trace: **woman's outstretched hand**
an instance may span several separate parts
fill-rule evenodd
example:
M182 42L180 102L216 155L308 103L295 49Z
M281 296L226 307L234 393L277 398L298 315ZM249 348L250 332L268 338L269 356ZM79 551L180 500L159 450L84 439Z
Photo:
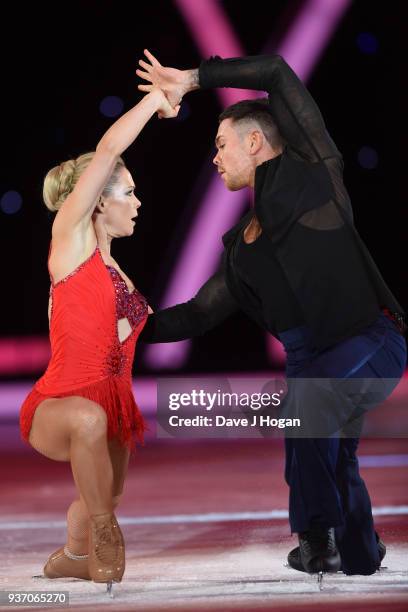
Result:
M138 85L138 89L145 92L150 92L155 87L160 88L166 95L170 105L174 108L180 105L183 96L189 90L186 75L188 71L184 71L168 67L163 67L155 57L145 48L144 53L150 63L143 60L139 60L139 64L143 69L137 69L136 74L149 83Z

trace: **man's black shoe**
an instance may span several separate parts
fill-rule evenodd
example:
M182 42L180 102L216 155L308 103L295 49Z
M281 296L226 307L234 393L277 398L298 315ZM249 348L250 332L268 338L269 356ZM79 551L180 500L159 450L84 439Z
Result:
M315 527L305 532L298 534L299 542L299 546L291 551L288 556L288 563L294 569L310 573L327 572L337 572L341 566L341 559L335 543L334 528L328 528Z
M300 547L298 546L289 552L288 557L288 562L291 567L299 571L306 571L301 561L300 554ZM386 553L386 547L384 543L380 538L377 532L375 532L376 541L377 541L379 555L380 561L380 565Z

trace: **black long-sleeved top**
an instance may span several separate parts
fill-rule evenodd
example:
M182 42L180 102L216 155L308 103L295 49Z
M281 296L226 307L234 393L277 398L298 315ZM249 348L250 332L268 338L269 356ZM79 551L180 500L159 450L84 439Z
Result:
M282 292L277 302L281 311L291 309L296 315L290 320L304 322L312 329L314 347L322 350L358 332L376 319L382 307L403 315L403 310L390 291L355 228L350 200L343 183L343 164L341 154L327 132L319 110L309 92L282 58L276 55L229 59L213 58L201 63L199 73L200 87L234 87L267 91L270 110L286 144L282 154L258 166L255 175L255 212L267 240L265 248L273 259L273 265L263 262L264 284L256 288L255 276L239 262L240 237L254 214L251 210L223 236L225 250L222 264L218 272L208 280L192 300L150 315L140 339L149 342L169 342L200 335L215 326L238 308L242 310L275 336L281 330L278 321L285 321L285 313L272 317L265 316L264 303L274 286ZM279 283L272 272L279 265ZM289 292L293 301L282 299Z

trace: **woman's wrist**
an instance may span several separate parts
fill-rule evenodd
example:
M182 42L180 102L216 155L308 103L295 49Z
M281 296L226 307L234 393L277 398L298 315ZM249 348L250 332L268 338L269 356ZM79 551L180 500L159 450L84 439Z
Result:
M143 100L151 106L152 113L156 113L163 105L163 98L165 98L165 93L158 87L153 87L153 89L142 98L142 102Z
M144 98L148 98L152 105L155 112L161 107L163 100L164 92L158 87L154 87Z

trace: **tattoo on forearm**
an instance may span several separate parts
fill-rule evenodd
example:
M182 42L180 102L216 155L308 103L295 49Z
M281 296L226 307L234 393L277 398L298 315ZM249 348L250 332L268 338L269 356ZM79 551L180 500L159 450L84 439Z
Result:
M197 89L200 87L199 82L199 69L192 69L187 71L188 75L188 87L190 91L193 90Z

